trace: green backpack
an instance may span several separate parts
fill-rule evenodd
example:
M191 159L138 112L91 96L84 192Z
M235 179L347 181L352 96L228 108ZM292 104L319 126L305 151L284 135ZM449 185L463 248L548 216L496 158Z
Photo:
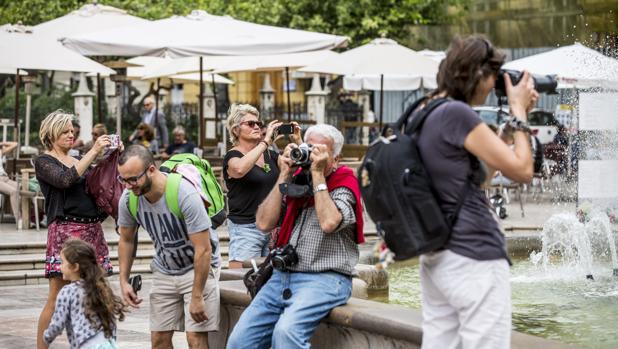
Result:
M172 155L170 159L164 162L159 168L162 172L168 173L168 176L165 189L165 199L168 207L175 216L182 219L183 215L179 207L178 193L181 180L185 179L192 183L200 192L201 195L208 203L207 207L208 215L211 219L214 230L226 220L225 198L218 181L208 161L190 153ZM129 191L129 198L128 207L132 216L137 219L139 201L137 196Z

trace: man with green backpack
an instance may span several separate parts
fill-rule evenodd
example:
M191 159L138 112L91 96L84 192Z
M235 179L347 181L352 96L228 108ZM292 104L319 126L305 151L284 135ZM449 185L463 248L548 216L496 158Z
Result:
M219 304L218 271L220 264L219 244L210 216L225 216L225 209L214 207L223 202L217 195L218 184L213 187L208 172L213 173L208 163L201 163L199 159L182 160L170 158L178 163L165 163L170 173L166 173L156 167L151 153L144 146L134 145L127 148L120 157L118 169L119 173L118 179L126 188L119 202L119 217L118 222L120 234L119 248L120 284L123 298L130 306L137 307L141 301L129 283L137 228L141 225L149 234L155 247L155 255L152 262L153 280L150 292L150 328L153 348L171 348L173 331L186 331L190 348L207 348L208 332L219 330Z

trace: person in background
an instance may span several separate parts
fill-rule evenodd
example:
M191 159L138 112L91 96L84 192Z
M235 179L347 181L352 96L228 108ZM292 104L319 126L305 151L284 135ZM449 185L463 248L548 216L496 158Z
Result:
M19 186L17 182L10 179L4 167L4 163L6 162L6 155L12 152L17 148L18 144L17 142L8 141L6 142L0 142L0 193L4 194L9 196L11 209L16 223L18 222L20 217L19 202ZM25 191L27 188L24 188Z
M262 136L261 128L263 124L259 119L259 112L255 107L245 104L234 104L229 108L227 126L230 139L234 147L228 151L223 160L223 172L225 183L228 189L228 229L230 238L229 249L229 268L242 268L242 262L254 257L267 256L270 237L256 227L255 216L258 206L267 195L275 183L279 175L279 168L277 164L278 153L269 149L275 139L275 131L282 123L276 120L269 123L265 136Z
M72 348L108 349L117 349L116 340L117 320L123 321L125 316L126 308L121 298L115 295L106 279L103 271L98 264L96 252L90 244L78 239L71 239L66 242L60 254L62 262L61 267L63 279L70 283L59 292L55 309L50 323L43 336L45 344L49 345L66 329L68 340Z
M45 276L49 281L48 298L39 318L37 337L37 349L47 348L43 340L43 331L47 328L54 310L58 293L68 282L62 279L60 250L69 238L78 238L90 243L95 249L97 261L106 273L111 274L113 269L110 261L108 246L105 239L101 223L107 216L97 206L91 196L86 193L85 175L96 158L112 143L106 134L98 138L91 150L82 157L73 157L68 154L74 142L74 135L72 122L74 115L58 110L51 113L42 121L39 133L40 140L46 151L35 160L35 173L45 200L45 209L48 219L48 228L45 267Z
M187 153L193 153L194 151L195 145L191 142L186 139L186 133L185 128L179 125L174 128L172 132L173 138L173 143L169 145L161 155L162 159L167 159L172 156L176 154Z
M143 146L150 150L154 154L158 153L158 148L153 140L154 140L154 135L152 127L146 123L140 123L136 130L136 136L132 139L132 144L138 144Z
M80 133L81 129L80 125L76 122L73 122L73 126L75 133L75 141L71 149L78 149L84 146L84 142L83 141L80 137Z
M83 154L87 153L92 148L94 144L100 136L108 134L107 133L107 129L105 125L100 123L94 125L91 132L92 140L88 141L80 148L79 149L80 153Z
M154 100L152 97L146 97L143 103L144 111L141 118L141 122L146 124L153 128L153 134L155 134L155 144L153 147L157 149L154 153L158 153L158 148L161 146L166 149L169 145L169 138L166 120L164 113L160 110L158 110L155 117L155 109L156 111ZM133 142L136 137L138 137L139 127L129 137L129 142Z

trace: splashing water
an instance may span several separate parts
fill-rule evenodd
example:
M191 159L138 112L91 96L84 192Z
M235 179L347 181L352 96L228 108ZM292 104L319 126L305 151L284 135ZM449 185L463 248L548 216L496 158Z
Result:
M530 261L535 265L541 265L544 271L560 277L571 278L575 275L584 275L589 279L593 279L598 264L610 258L615 275L618 270L618 259L615 242L609 219L605 213L596 212L591 214L588 222L582 224L574 214L564 213L555 214L548 219L544 225L541 236L542 240L542 250L538 252L531 252Z

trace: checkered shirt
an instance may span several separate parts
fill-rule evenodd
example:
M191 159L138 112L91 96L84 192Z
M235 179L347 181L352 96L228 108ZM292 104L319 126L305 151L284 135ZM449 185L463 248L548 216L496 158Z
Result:
M296 220L289 242L295 247L300 262L289 270L301 272L319 272L332 271L352 276L359 257L359 251L356 242L356 225L355 208L356 200L352 191L347 188L340 187L329 193L331 198L342 215L342 220L336 231L331 233L324 233L320 227L317 214L314 206L304 208Z

